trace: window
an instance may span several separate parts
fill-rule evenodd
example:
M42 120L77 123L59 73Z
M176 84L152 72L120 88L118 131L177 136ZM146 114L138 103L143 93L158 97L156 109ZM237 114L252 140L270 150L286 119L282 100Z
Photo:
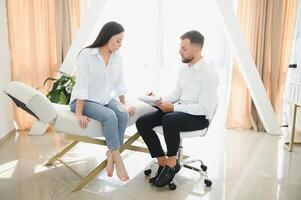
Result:
M107 1L99 17L99 22L95 26L88 44L92 43L98 34L102 25L109 21L116 21L122 24L125 29L125 34L122 47L120 51L123 59L123 65L125 76L125 82L129 89L129 95L137 96L145 93L155 87L155 70L157 67L157 52L160 44L158 40L159 30L158 31L159 15L159 4L160 0L129 0L125 1L121 0L112 0Z
M221 21L218 9L214 1L200 0L143 0L129 0L125 1L119 0L111 0L106 2L101 14L100 19L94 30L88 43L90 43L94 40L103 24L114 19L123 25L125 29L125 36L123 45L121 52L123 59L126 83L129 89L130 95L137 96L144 94L148 91L154 90L161 95L168 95L174 87L179 68L182 64L180 55L179 54L180 36L184 33L190 30L198 30L204 35L205 39L203 54L209 64L210 64L217 70L220 75L220 97L226 98L228 89L228 84L229 71L231 64L231 48L227 41ZM220 102L225 102L222 98ZM135 6L135 9L130 8Z

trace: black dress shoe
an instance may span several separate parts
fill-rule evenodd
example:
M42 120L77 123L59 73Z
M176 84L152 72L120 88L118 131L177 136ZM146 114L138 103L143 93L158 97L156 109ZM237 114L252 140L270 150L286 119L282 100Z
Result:
M177 160L176 163L177 164L173 167L170 167L167 165L164 167L162 171L159 175L157 179L154 184L158 187L163 187L169 184L173 180L175 175L179 172L181 168L181 167Z
M159 165L158 169L155 176L149 179L149 183L154 184L157 179L159 175L162 171L164 167Z

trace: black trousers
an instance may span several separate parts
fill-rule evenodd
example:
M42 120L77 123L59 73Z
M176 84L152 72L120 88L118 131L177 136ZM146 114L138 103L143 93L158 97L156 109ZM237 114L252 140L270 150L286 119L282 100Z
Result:
M189 131L200 130L205 128L209 126L209 122L204 116L200 116L192 115L186 113L180 112L175 112L165 113L158 109L157 111L147 114L139 118L136 123L137 130L142 137L148 148L152 157L176 156L179 147L180 137L180 131ZM158 135L152 129L155 127L161 125L163 126L164 137L167 149L167 154L165 155L161 144Z

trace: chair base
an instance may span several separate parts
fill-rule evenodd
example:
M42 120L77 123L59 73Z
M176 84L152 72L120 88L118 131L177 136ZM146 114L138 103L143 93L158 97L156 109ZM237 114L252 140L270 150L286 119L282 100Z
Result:
M180 138L180 142L177 155L178 162L180 163L181 167L185 167L186 168L197 172L201 174L200 175L204 177L204 184L208 187L212 186L212 182L209 178L208 180L207 171L207 167L208 166L204 165L203 161L199 159L195 160L187 160L187 159L189 156L183 154L182 138ZM152 170L151 168L158 164L158 162L153 162L144 170L144 174L147 176L149 176L151 174ZM172 190L176 189L176 186L174 182L169 183L169 188ZM188 164L196 163L199 162L200 164L200 168L195 167ZM172 186L171 188L170 186L171 184Z
M201 161L203 160L192 160L188 161L183 161L183 167L185 167L186 168L197 172L201 174L200 175L204 177L204 184L208 187L210 187L212 184L212 182L209 178L208 180L207 171L207 166ZM199 168L189 165L187 164L196 163L198 162L201 163Z
M182 160L182 162L179 162L181 166L191 170L194 171L198 172L200 175L204 177L204 183L207 187L211 187L212 183L212 182L209 178L208 180L207 171L207 166L205 165L204 164L202 160ZM154 162L150 164L144 172L145 175L148 176L151 174L152 170L152 168L156 165L158 165L158 162ZM174 190L176 189L176 185L173 181L168 184L170 190ZM195 163L196 163L199 162L200 164L200 168L195 167L188 164ZM188 156L183 156L186 157Z
M56 161L58 161L63 164L70 170L82 179L78 184L73 190L72 192L74 192L80 190L85 186L93 179L106 167L107 159L106 159L87 175L83 177L83 176L78 173L71 167L60 159L63 155L73 148L76 145L80 142L102 145L106 145L106 144L105 140L94 138L87 137L85 136L73 135L67 134L69 135L65 135L65 139L73 141L66 146L58 153L48 160L45 166L50 166ZM132 145L140 136L137 132L135 134L128 138L126 142L120 147L120 153L124 151L125 150L131 150L140 152L149 153L148 149L143 147Z

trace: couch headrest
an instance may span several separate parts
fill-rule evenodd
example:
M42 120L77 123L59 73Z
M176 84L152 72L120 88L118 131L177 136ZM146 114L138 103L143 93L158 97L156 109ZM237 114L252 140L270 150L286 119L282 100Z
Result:
M52 104L46 96L36 89L33 88L19 81L13 81L8 84L8 85L4 91L16 104L16 105L37 118L42 122L46 124L50 123L52 124L56 117L56 112Z

